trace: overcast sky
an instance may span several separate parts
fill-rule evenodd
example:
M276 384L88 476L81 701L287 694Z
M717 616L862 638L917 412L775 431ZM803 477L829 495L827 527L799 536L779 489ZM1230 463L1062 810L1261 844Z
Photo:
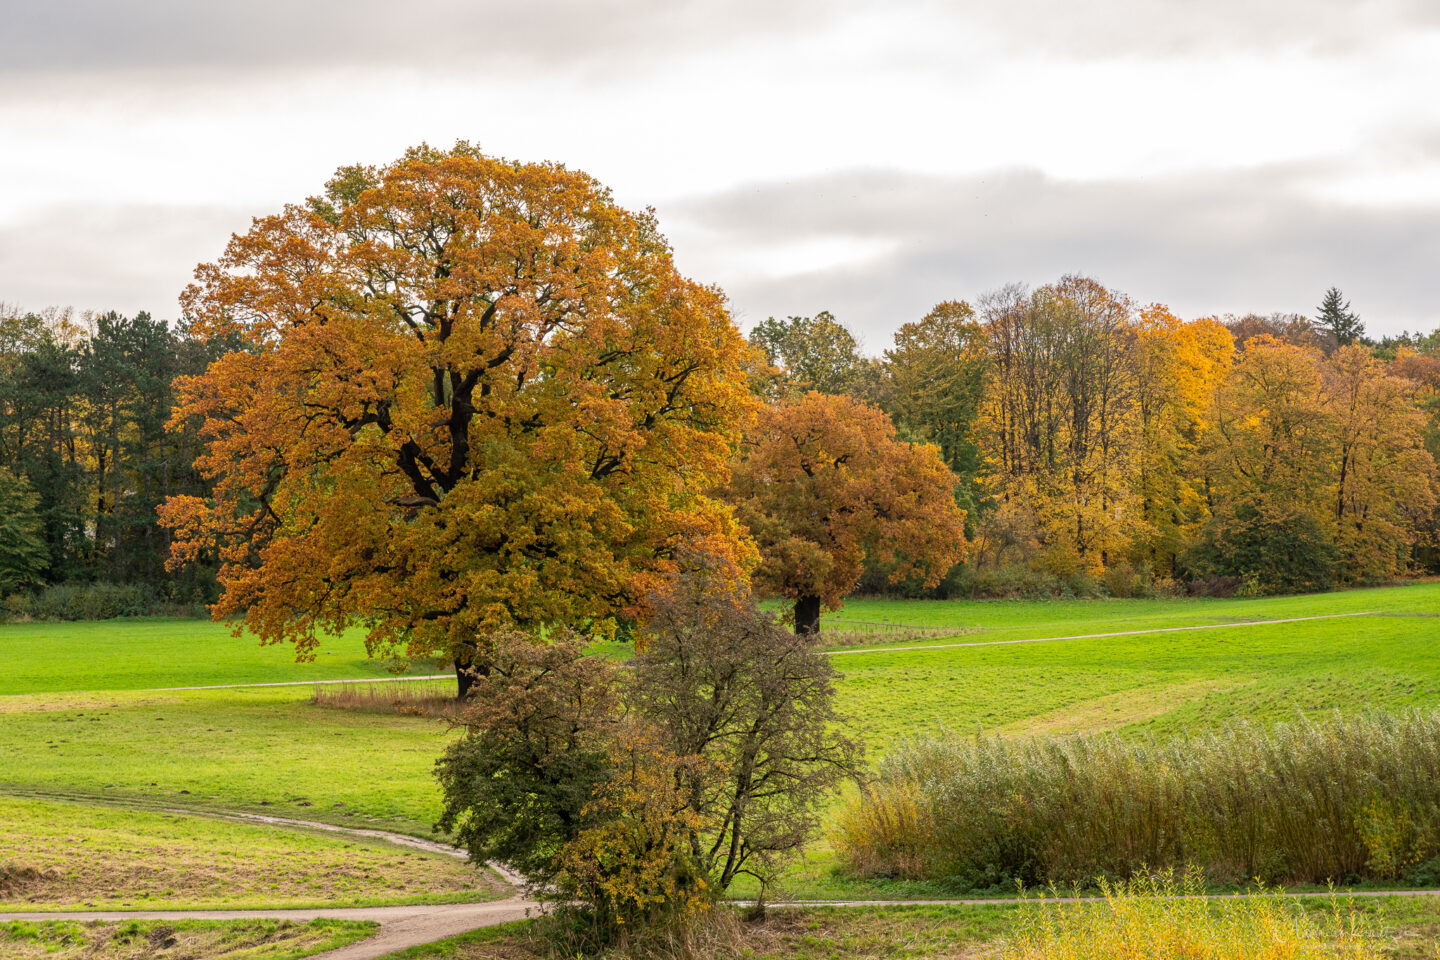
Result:
M627 207L654 206L685 273L726 289L739 322L828 309L856 329L871 352L885 348L894 329L944 299L971 298L1013 280L1036 285L1078 271L1145 301L1165 301L1181 315L1314 310L1327 286L1340 286L1374 334L1440 327L1440 4L1423 0L927 0L691 3L684 0L407 0L254 0L240 5L180 0L0 0L0 302L177 315L176 297L198 262L213 259L250 218L315 193L338 165L391 161L409 145L469 139L498 156L558 160L599 177Z

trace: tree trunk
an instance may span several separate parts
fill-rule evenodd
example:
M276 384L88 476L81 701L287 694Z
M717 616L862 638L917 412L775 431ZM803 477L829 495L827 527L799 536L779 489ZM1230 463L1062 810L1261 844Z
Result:
M794 612L795 634L799 636L818 636L820 632L821 601L819 597L811 596L805 596L796 601L794 605Z
M462 658L457 656L454 663L457 680L457 700L463 702L467 700L471 690L479 677L488 674L488 666L474 664L473 659L468 657Z

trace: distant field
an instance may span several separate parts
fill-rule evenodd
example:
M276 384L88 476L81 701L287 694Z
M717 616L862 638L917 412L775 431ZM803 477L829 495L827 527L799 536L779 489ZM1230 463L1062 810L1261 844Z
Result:
M1440 616L1440 585L1430 584L1306 597L1255 600L1143 601L965 604L862 602L846 607L846 619L979 626L983 631L948 641L941 639L905 643L906 647L1238 623L1205 629L1005 645L896 650L837 656L845 706L873 747L881 749L893 738L936 727L1002 729L1014 732L1145 728L1164 731L1244 719L1265 721L1305 711L1440 704ZM1320 616L1334 618L1241 626L1238 621ZM1334 616L1371 611L1377 616Z
M957 729L1047 730L1150 729L1162 732L1245 719L1264 721L1304 711L1440 704L1440 616L1440 583L1304 597L1249 600L1018 602L855 601L826 623L831 630L860 623L942 627L963 635L906 640L900 646L926 646L1369 612L1383 615L1049 642L923 650L886 649L887 627L862 640L880 651L837 655L843 709L876 756L898 737L942 726ZM263 648L204 622L150 620L76 624L0 625L0 642L7 668L1 676L0 793L38 791L216 809L237 809L427 833L440 807L430 771L448 733L440 721L313 707L307 686L154 693L144 688L210 683L266 682L384 675L356 639L326 640L318 664L294 664L289 648ZM807 872L818 880L829 860L819 850Z
M233 637L228 625L201 620L140 618L93 622L0 624L0 650L7 668L0 675L0 695L150 689L167 687L381 677L390 675L383 664L366 656L362 630L322 639L315 662L297 664L289 644L262 646L252 636ZM824 618L825 629L859 635L863 643L883 643L889 633L904 636L906 626L938 631L920 641L905 637L906 644L946 644L948 627L966 640L981 641L1089 633L1378 610L1389 613L1440 612L1440 582L1408 586L1297 597L1224 600L944 601L851 600L842 611ZM434 665L419 665L421 672L436 671Z
M214 684L279 682L296 680L347 679L388 675L383 665L367 657L361 632L325 638L314 663L297 664L290 644L262 646L252 637L233 638L230 626L202 620L138 618L90 622L0 624L0 656L6 667L0 674L0 696L11 694L115 690Z

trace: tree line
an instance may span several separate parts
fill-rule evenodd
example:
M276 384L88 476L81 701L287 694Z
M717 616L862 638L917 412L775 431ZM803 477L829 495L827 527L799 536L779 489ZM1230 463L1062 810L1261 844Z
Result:
M1139 593L1155 590L1227 593L1301 591L1377 582L1436 567L1436 455L1440 450L1440 360L1436 336L1404 335L1377 343L1364 338L1363 325L1337 289L1328 291L1315 319L1293 314L1181 320L1161 304L1141 305L1089 278L1071 276L1032 290L1013 285L969 302L943 302L920 321L904 324L880 358L864 357L852 333L828 313L761 322L750 335L772 365L763 389L780 396L810 389L847 395L887 411L902 438L936 444L955 478L955 497L965 509L970 558L947 575L941 594ZM866 585L883 590L888 565L868 563Z
M61 615L132 613L212 601L217 593L213 565L171 572L165 569L172 539L158 523L156 508L173 494L206 493L207 485L194 466L201 440L188 424L171 424L177 378L199 375L232 344L197 337L146 314L78 316L68 309L29 313L0 306L0 594L8 594L12 614L30 609L24 589L65 584L78 589L60 592ZM96 584L127 589L86 589Z
M1328 291L1315 319L1296 314L1181 320L1160 304L1142 306L1088 278L1069 277L1034 290L1009 286L971 303L950 301L900 328L881 357L865 357L853 333L829 313L767 320L754 327L751 390L767 402L764 425L750 432L749 450L799 451L799 437L780 438L787 426L831 445L851 443L849 486L866 483L856 469L880 436L935 445L949 473L925 480L937 490L949 486L966 516L964 538L949 531L934 508L904 536L951 538L919 552L946 560L944 578L927 577L896 554L897 537L867 537L855 512L824 511L826 533L811 532L832 562L762 564L758 576L775 593L792 595L806 624L860 584L869 591L950 596L1309 590L1386 580L1438 566L1435 457L1440 451L1440 337L1404 335L1373 343L1337 290ZM194 465L202 449L196 420L173 417L176 379L197 376L237 345L236 338L114 313L82 318L56 309L39 313L0 313L0 586L10 595L25 587L103 583L135 588L109 597L80 592L64 595L70 606L89 603L95 616L216 600L215 562L165 570L173 539L155 511L170 496L209 497L209 483ZM753 497L770 483L760 457L745 456L726 494L749 527L763 538L779 504L757 508ZM791 538L803 515L821 519L807 504L794 504L778 536ZM872 481L855 501L878 505L889 489ZM797 463L768 466L794 479L810 468ZM842 439L837 423L875 436Z

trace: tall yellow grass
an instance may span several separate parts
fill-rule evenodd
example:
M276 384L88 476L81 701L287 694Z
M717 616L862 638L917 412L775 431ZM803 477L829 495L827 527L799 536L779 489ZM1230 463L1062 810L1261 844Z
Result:
M1173 872L1153 877L1103 886L1104 901L1088 903L1031 902L1021 909L1013 933L1000 945L999 960L1380 960L1377 937L1358 915L1335 899L1319 914L1306 913L1297 905L1271 893L1242 898L1204 897L1200 877L1193 873L1177 883Z
M1100 735L1022 738L945 736L912 740L896 748L882 762L877 782L841 814L834 840L852 870L863 874L953 880L971 886L1091 882L1095 877L1128 878L1155 868L1200 865L1213 880L1279 883L1405 879L1421 867L1435 873L1440 853L1440 711L1415 711L1315 722L1303 718L1267 729L1241 724L1216 732L1167 740Z

